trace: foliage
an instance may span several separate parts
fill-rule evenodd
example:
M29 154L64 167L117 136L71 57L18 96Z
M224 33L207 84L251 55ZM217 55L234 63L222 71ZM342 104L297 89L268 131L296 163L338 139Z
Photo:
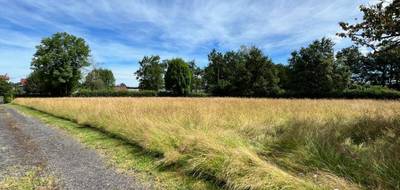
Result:
M290 85L291 90L298 94L314 96L322 94L328 94L338 90L344 89L347 85L349 81L349 75L345 66L334 61L334 53L333 49L334 43L329 39L323 38L323 39L315 41L306 48L302 48L299 52L295 51L289 61L290 63L291 80Z
M341 22L340 25L345 32L337 34L340 36L343 37L348 37L352 39L355 43L365 46L367 46L375 50L396 47L400 46L400 11L400 1L396 0L390 1L380 0L377 4L372 5L368 7L363 5L359 8L363 13L363 21L359 23L351 25L351 24L345 22Z
M191 91L192 81L192 72L188 65L183 59L179 58L174 58L176 59L167 60L167 70L165 76L165 85L166 89L176 95L189 95Z
M39 84L43 89L43 93L49 94L53 96L61 96L70 95L78 85L81 77L81 68L90 65L88 60L90 51L88 46L82 38L78 38L67 33L57 33L52 36L42 40L40 45L36 46L36 53L35 53L31 64L35 73L40 76L36 78L40 84Z
M0 96L4 96L5 95L11 91L12 91L12 86L9 81L9 77L6 75L0 75Z
M355 78L356 83L386 86L393 88L400 89L400 79L399 75L400 71L400 20L400 0L388 1L381 0L377 3L370 6L361 6L360 9L364 14L362 22L351 25L349 23L341 22L340 25L345 32L337 34L342 37L350 37L356 44L368 47L374 50L360 61L360 53L356 52L355 48L346 49L348 56L346 57L352 57L349 62L352 62L351 69Z
M346 89L337 96L335 97L338 98L354 98L361 99L359 98L376 99L400 99L400 91L395 90L379 86L369 86L371 87L365 86L360 86L356 88L354 88Z
M209 60L209 64L205 69L205 78L208 91L215 95L222 96L267 96L277 94L280 90L278 85L279 79L277 76L277 72L270 58L264 56L261 50L255 47L242 47L238 52L231 51L224 54L213 50L208 56Z
M13 86L9 81L9 77L6 75L0 75L0 96L4 97L3 98L4 103L10 103L14 97L14 93Z
M352 47L345 48L340 51L336 54L336 61L348 67L350 72L351 72L351 81L356 84L365 84L366 82L366 70L364 67L365 58L363 54L359 51L359 48L355 46L350 46Z
M196 92L197 93L204 90L205 88L205 82L203 78L204 78L204 70L200 68L196 65L195 61L190 61L189 64L189 66L192 71L192 88L191 86L192 91Z
M400 89L400 47L382 51L378 51L370 53L367 57L364 64L365 72L368 80L370 84L385 86L391 87L395 88Z
M160 62L160 57L158 56L145 56L140 62L139 60L140 69L135 72L136 76L136 79L140 80L139 81L139 89L144 90L153 90L158 91L163 88L164 82L163 78L165 67L165 65Z
M288 65L278 64L274 65L274 66L277 72L277 76L279 79L279 88L284 89L289 89L290 85L290 69Z
M30 73L26 80L26 83L24 87L24 91L25 91L27 95L45 95L46 93L45 87L43 81L46 80L41 77L43 77L39 72L35 71L31 73Z
M99 68L100 69L94 69L90 72L88 74L86 77L84 84L85 87L93 90L110 89L114 87L115 85L115 79L113 74L111 70Z

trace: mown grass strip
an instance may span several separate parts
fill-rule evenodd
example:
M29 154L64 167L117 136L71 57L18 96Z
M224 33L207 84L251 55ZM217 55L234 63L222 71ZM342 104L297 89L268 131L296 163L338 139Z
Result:
M96 150L102 154L111 165L116 167L119 171L133 176L146 186L158 189L222 189L211 181L207 181L195 178L172 168L159 167L158 162L161 158L154 154L147 152L140 147L129 143L110 134L96 129L80 125L68 120L62 119L43 112L22 106L12 104L7 106L15 109L26 115L28 115L38 119L47 124L62 129L85 145Z

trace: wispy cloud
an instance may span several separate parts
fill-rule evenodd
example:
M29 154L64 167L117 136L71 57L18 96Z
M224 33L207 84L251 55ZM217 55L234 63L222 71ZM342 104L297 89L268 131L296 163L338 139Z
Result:
M137 85L133 74L137 68L137 62L143 55L158 54L163 58L168 58L180 56L186 59L196 59L200 65L205 66L207 62L207 54L213 47L222 50L237 49L241 45L255 45L261 48L277 62L285 63L291 51L295 50L318 38L326 36L334 39L338 47L349 45L349 41L336 38L334 34L339 31L338 21L351 20L359 16L358 5L369 2L365 0L350 1L346 0L306 0L302 1L292 0L238 0L234 1L224 0L217 1L211 0L199 0L191 1L179 0L173 1L155 0L91 0L83 1L67 0L63 1L41 0L0 0L1 11L0 16L0 73L8 73L16 78L21 77L29 72L29 65L35 46L39 43L41 38L59 31L66 31L78 36L84 37L91 46L93 58L98 62L103 62L103 66L113 70L119 82L124 82L130 85Z

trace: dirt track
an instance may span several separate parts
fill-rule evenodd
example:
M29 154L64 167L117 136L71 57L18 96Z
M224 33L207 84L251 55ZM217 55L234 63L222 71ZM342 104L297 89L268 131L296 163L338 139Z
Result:
M133 179L122 174L118 174L113 168L109 168L99 154L92 150L85 147L62 131L52 127L49 127L33 118L24 116L12 109L0 105L0 180L10 172L9 168L18 168L18 170L23 170L35 167L43 168L47 173L56 177L61 189L71 189L76 190L85 189L144 189Z

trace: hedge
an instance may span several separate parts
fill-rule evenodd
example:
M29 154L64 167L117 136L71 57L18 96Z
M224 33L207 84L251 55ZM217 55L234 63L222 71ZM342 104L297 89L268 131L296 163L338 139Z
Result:
M74 97L153 97L157 96L157 91L142 90L140 91L122 91L102 90L95 90L97 91L89 90L79 90L79 91L71 95Z

